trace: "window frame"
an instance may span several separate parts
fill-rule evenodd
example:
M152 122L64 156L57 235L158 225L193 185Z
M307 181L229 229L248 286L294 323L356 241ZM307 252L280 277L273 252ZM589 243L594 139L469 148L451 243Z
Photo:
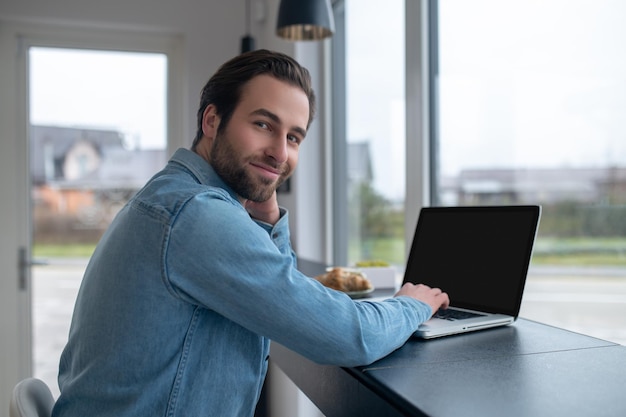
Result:
M346 104L346 64L345 43L346 37L345 14L345 0L334 0L332 5L335 23L335 33L330 47L331 51L331 100L333 108L331 127L332 136L331 147L331 162L332 176L331 190L332 202L331 211L332 249L331 253L333 265L346 265L348 260L348 235L347 228L348 222L347 179L347 147Z

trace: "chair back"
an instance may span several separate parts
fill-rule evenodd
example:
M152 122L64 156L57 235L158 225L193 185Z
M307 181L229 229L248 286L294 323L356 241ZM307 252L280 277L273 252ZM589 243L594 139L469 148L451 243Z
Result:
M54 400L51 392L49 388L44 382L39 379L33 378L28 378L19 382L14 388L10 403L10 417L51 417Z

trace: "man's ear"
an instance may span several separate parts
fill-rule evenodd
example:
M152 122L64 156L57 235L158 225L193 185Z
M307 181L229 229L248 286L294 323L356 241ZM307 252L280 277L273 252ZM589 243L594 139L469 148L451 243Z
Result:
M205 108L203 113L202 124L202 129L205 136L212 140L216 135L220 121L220 118L217 114L215 105L211 104Z

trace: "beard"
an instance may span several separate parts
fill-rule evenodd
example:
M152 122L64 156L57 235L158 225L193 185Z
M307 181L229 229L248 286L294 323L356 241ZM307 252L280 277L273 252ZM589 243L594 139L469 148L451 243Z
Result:
M251 156L243 157L233 148L230 142L224 133L218 133L214 139L209 157L209 163L226 184L232 188L240 197L256 202L263 202L268 200L279 186L288 178L290 170L287 164L281 170L282 173L278 179L274 181L258 176L254 176L245 169L249 162L257 160L275 168L281 167L271 158L256 158Z

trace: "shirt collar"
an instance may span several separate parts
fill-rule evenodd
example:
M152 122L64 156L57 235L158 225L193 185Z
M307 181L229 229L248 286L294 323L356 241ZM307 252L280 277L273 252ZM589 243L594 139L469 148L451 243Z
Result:
M232 198L238 201L240 197L233 191L231 187L227 185L208 162L196 153L188 149L183 148L179 148L170 159L170 162L178 163L188 169L195 177L199 183L210 186L221 188L228 192Z

